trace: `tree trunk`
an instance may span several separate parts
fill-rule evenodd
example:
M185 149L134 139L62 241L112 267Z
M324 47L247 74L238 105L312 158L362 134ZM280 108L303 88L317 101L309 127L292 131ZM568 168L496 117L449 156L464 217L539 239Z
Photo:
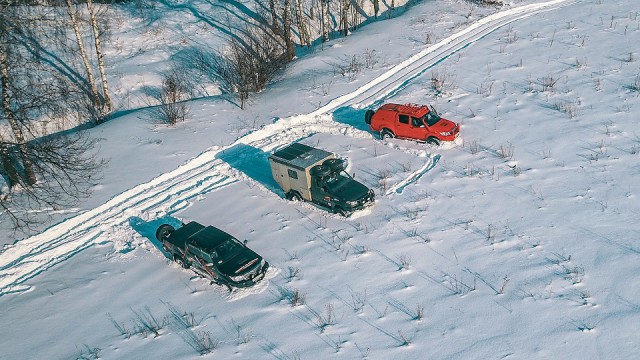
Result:
M295 50L294 45L292 40L291 27L291 21L292 23L291 14L291 0L284 0L283 17L283 37L285 42L286 52L287 61L291 61L295 56Z
M322 41L325 42L329 40L329 1L327 0L320 0L321 6L321 17L322 37Z
M100 99L97 87L95 83L91 67L82 39L79 27L78 19L77 19L75 11L75 6L73 5L71 0L66 0L67 8L67 12L70 18L72 27L74 31L76 37L77 43L87 74L87 81L91 87L93 104L95 108L95 111L100 112L102 108ZM97 120L99 124L99 116Z
M25 183L30 186L35 184L37 180L31 159L28 154L26 142L21 128L11 106L9 90L10 84L8 71L9 67L6 54L3 47L4 45L0 43L0 85L2 89L2 110L14 136L25 172ZM7 160L13 163L10 158L6 144L2 144L2 158L3 166L9 166L9 168L5 167L8 176L13 181L12 177L16 171L15 165L8 165Z
M344 36L347 36L349 32L349 23L348 19L349 13L349 9L351 5L351 0L340 0L340 23L341 31Z
M303 5L301 0L295 0L297 25L299 33L301 46L302 45L309 47L311 44L311 42L307 26L307 23L304 17L304 10Z
M20 183L20 176L13 160L10 155L8 147L4 143L0 143L0 166L3 174L6 175L7 187L11 188Z
M272 23L271 26L274 33L279 34L279 28L277 18L277 14L275 6L275 0L269 0L269 8L271 15L272 19Z
M94 37L94 41L98 64L98 69L100 73L103 93L104 101L104 107L101 111L101 116L103 117L112 111L112 107L110 98L109 93L107 80L105 70L103 55L99 31L96 20L92 0L87 0L87 8L90 16L90 20Z
M379 0L373 0L374 12L374 17L376 20L380 9L380 7Z

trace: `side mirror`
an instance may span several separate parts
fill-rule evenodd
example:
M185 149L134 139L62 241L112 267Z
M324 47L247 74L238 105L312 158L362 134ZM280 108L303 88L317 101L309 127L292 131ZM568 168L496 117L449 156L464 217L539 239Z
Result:
M352 176L355 180L356 175L355 173L355 171Z
M248 241L246 238L243 243L246 248Z

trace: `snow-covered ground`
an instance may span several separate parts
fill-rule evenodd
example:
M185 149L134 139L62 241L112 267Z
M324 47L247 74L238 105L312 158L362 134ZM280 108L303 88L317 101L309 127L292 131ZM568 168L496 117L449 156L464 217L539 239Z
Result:
M465 359L511 358L632 359L640 347L639 207L640 137L635 128L639 113L640 15L634 0L522 1L500 8L472 8L466 0L424 1L397 18L373 23L296 60L279 83L254 97L246 111L217 96L194 100L190 119L174 128L153 124L143 110L132 112L90 131L110 160L102 183L74 215L34 236L4 247L0 257L0 359L56 358L196 358L208 336L217 347L208 357L284 359L348 358ZM357 179L376 190L376 206L345 219L308 204L287 202L271 177L266 157L275 150L297 140L347 157ZM273 265L267 279L254 288L227 292L170 262L159 248L153 234L160 223L194 220L220 227L244 240ZM363 124L364 111L387 101L434 104L445 117L463 123L461 139L436 147L401 140L381 141ZM332 65L375 49L379 63L351 79L334 74ZM134 65L154 61L154 52L142 52L134 59L113 64L114 72L138 74L140 84L158 74ZM431 86L434 76L444 81L444 93L437 97ZM128 26L121 35L130 44L138 32ZM139 88L121 83L121 100ZM302 304L291 306L294 292L305 298ZM183 29L199 29L205 19L187 24ZM172 34L163 41L180 45L182 39ZM159 336L139 329L159 326Z

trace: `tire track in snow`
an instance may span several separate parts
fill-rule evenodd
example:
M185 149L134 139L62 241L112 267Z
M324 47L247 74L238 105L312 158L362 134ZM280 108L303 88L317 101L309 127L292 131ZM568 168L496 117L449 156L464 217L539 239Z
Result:
M547 2L523 6L507 10L488 16L404 61L355 91L336 98L311 113L280 120L261 129L246 135L227 147L210 149L171 171L121 193L102 205L61 222L36 235L4 248L0 258L0 296L30 289L25 282L79 252L105 240L105 230L125 223L132 215L146 213L171 213L180 209L179 205L197 196L238 181L229 165L217 157L221 152L239 144L248 145L266 152L318 132L324 132L364 137L371 137L369 133L333 121L329 114L338 107L347 105L368 106L400 90L413 79L461 49L475 42L508 23L568 3L568 0L553 0ZM433 158L425 167L394 187L394 191L400 190L423 175L434 164Z

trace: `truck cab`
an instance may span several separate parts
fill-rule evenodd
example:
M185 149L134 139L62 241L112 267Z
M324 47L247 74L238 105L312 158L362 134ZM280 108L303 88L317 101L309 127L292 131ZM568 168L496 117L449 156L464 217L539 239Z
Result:
M273 177L283 190L287 198L291 200L302 200L311 202L327 208L336 213L347 216L374 203L375 196L372 190L356 180L346 172L346 160L337 158L335 154L299 143L294 143L272 154L269 159Z
M404 139L410 139L429 143L439 145L441 141L453 141L458 137L461 125L451 121L440 117L433 107L429 107L425 105L408 104L402 105L389 103L383 105L376 111L368 110L365 115L365 122L369 125L371 130L379 132L382 139L397 137Z

